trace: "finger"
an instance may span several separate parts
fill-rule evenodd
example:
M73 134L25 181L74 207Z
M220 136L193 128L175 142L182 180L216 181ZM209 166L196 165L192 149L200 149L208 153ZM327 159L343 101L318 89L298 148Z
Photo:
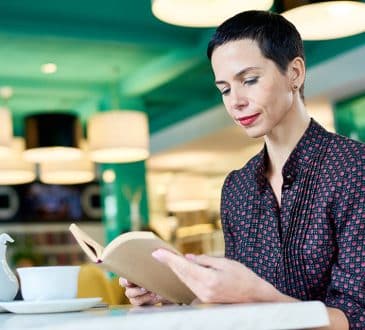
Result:
M203 304L202 303L202 302L199 298L195 298L191 303L191 305Z
M212 270L202 267L199 265L190 261L183 257L175 254L163 249L158 249L152 253L153 257L159 261L168 265L183 282L194 291L196 289L202 286L202 282L203 284L207 278L212 275Z
M157 297L154 293L148 292L147 294L140 296L132 298L129 298L131 304L136 306L147 305L153 305L158 303L159 301L159 297Z
M199 265L206 267L215 268L213 269L221 270L226 269L229 265L229 263L226 258L208 256L206 255L195 255L189 254L189 255L188 259Z
M120 277L119 280L119 284L124 287L135 287L138 285L135 285L135 284L128 281L127 279Z
M158 260L168 265L177 276L196 296L199 300L206 301L210 301L212 299L212 289L219 285L219 272L215 269L202 266L183 257L174 254L161 248L153 252L153 256Z
M135 287L131 288L127 288L125 292L125 295L129 298L133 298L141 296L146 294L147 293L151 293L146 290L146 289L138 287Z

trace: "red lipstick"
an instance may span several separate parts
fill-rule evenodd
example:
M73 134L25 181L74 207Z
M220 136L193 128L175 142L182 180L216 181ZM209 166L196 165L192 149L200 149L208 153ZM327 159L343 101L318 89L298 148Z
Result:
M236 119L240 122L241 125L245 126L249 126L253 124L260 114L258 113L250 116L241 117Z

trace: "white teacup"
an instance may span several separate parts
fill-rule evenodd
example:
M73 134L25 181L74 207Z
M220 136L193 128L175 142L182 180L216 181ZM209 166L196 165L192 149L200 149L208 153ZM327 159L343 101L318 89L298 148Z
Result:
M80 266L44 266L40 267L22 267L17 269L20 279L21 292L24 300L30 301L39 300L48 300L71 299L76 298L78 285L78 278Z

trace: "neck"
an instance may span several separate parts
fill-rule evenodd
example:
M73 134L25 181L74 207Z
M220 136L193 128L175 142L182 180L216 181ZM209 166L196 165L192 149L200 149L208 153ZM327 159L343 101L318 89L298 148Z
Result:
M295 100L292 109L290 109L286 115L265 137L265 141L269 159L269 164L268 171L270 175L281 175L282 168L290 155L308 127L310 122L310 118L305 109L303 102L300 100Z

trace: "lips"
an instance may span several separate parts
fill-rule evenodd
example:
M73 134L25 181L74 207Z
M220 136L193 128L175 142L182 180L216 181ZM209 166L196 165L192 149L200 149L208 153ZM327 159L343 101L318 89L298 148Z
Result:
M237 119L241 125L245 126L249 126L253 124L260 114L258 113L250 116L246 116L238 118Z

